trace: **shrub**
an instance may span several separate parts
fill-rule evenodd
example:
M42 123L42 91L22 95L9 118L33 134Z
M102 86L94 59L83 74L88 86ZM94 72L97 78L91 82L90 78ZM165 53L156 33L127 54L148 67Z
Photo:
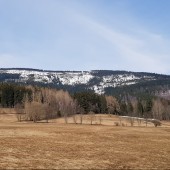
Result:
M122 124L123 128L125 125L123 122Z
M118 122L114 122L115 126L119 126L119 123Z
M152 120L152 124L153 123L155 127L160 126L161 126L161 122L158 120Z

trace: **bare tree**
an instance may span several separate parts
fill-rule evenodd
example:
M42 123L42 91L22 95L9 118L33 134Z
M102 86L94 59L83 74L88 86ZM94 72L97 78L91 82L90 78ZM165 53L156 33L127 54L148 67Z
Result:
M153 101L152 113L153 117L153 118L157 119L162 120L163 117L162 116L165 111L165 108L162 103L160 99L157 99Z
M83 124L83 113L78 114L80 115L80 124Z
M57 118L57 116L63 116L65 120L66 123L68 123L68 116L73 115L74 121L76 124L77 122L77 116L74 114L78 113L80 108L79 107L76 101L75 102L69 94L69 93L62 90L58 90L46 88L44 88L32 87L32 86L28 88L30 88L32 92L32 98L31 102L27 99L25 103L25 109L27 120L32 120L36 122L36 121L41 120L46 120L46 122L48 122L50 118L51 119Z
M102 117L103 116L99 115L99 123L101 126L102 122Z
M21 104L16 104L15 106L16 114L17 112L16 116L18 121L21 122L23 118L24 114L24 113L23 105Z
M94 120L95 120L95 113L93 112L89 112L88 114L88 118L90 121L91 126L92 125Z
M167 106L163 106L165 107L165 111L163 115L163 119L166 120L170 120L170 105L165 105Z
M106 96L107 105L108 113L111 114L116 113L120 108L119 109L119 104L117 100L115 100L117 99L112 96Z
M43 104L37 102L34 102L30 103L26 103L25 106L25 111L27 119L32 121L35 122L40 121L38 120L43 120L45 116L45 108Z
M59 107L60 111L64 117L65 122L67 125L68 121L68 115L67 111L67 109L68 111L67 106L65 106L64 102L59 102Z
M135 119L131 117L130 116L128 120L131 126L134 126L134 123Z

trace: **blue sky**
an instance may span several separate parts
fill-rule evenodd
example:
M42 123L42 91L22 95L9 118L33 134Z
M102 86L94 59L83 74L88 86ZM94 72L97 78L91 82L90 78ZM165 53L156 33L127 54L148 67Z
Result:
M11 67L34 68L53 70L94 70L98 69L103 70L121 70L136 71L153 72L165 74L170 74L170 49L169 51L170 43L170 1L166 0L0 0L0 67Z

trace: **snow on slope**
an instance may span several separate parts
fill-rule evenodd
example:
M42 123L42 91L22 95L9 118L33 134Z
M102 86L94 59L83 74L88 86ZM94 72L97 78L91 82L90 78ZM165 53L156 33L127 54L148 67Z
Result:
M39 71L21 70L7 70L6 73L13 74L20 74L20 76L21 80L25 80L23 81L30 80L28 79L32 76L36 82L53 83L54 78L55 79L57 79L64 85L69 85L82 84L86 84L90 81L89 80L93 78L93 76L89 73L91 72L53 72Z
M119 75L103 76L103 81L101 81L99 85L95 85L90 89L93 89L96 93L101 94L105 93L104 92L104 88L111 87L115 87L123 85L128 85L135 84L137 79L138 81L140 78L135 76L131 74L130 75L126 74L123 75Z
M13 81L20 82L24 82L29 81L40 82L45 84L52 83L66 85L77 85L84 84L89 86L89 88L100 94L104 93L104 89L107 87L114 87L118 86L135 84L139 80L142 78L147 79L154 79L154 77L150 77L146 76L142 77L135 76L133 73L119 74L111 74L106 76L102 75L94 75L94 71L87 71L83 72L79 71L75 72L67 71L58 72L52 71L34 70L28 69L8 69L10 70L4 69L6 70L0 69L0 74L4 73L11 74L18 74L20 78ZM93 79L97 78L99 81L92 84L91 85L91 80L93 80ZM9 78L7 81L10 80Z
M93 77L90 73L91 72L79 73L81 72L77 73L71 73L69 72L65 74L60 74L60 76L58 76L58 77L62 83L62 84L67 85L83 84L87 84Z

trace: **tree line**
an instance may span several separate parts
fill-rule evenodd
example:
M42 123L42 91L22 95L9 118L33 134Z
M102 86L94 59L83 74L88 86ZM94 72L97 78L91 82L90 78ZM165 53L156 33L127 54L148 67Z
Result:
M13 84L2 83L1 85L0 83L0 107L9 108L14 108L17 104L21 104L20 105L24 103L24 99L26 98L27 95L27 98L31 100L32 94L32 93L31 89L27 88L24 86L17 85Z
M148 118L153 118L161 120L170 120L170 101L162 98L146 94L138 96L127 94L122 95L118 98L112 96L106 95L100 95L90 91L84 92L78 92L70 95L67 91L54 89L45 87L31 86L25 86L12 84L2 83L0 86L0 107L5 108L13 108L20 109L24 110L24 114L18 114L18 120L29 120L35 122L41 120L45 120L48 122L49 119L51 119L63 116L67 122L68 115L69 116L77 114L100 113L113 114L125 116L128 115L128 116Z

